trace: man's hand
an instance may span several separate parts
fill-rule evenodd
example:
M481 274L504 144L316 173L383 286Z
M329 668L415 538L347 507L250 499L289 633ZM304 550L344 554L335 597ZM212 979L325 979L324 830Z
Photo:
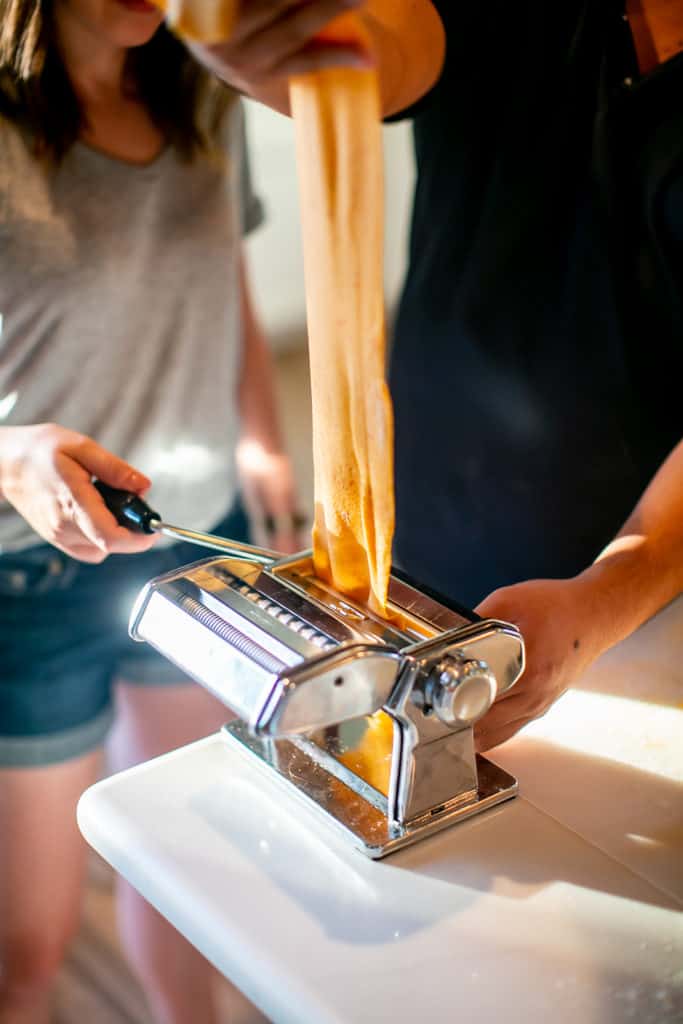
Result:
M594 563L577 576L566 580L533 580L494 591L476 610L482 616L510 621L519 626L526 645L527 666L521 680L502 696L474 729L478 750L487 750L505 741L530 721L541 716L598 656L625 638L683 591L683 441L679 442L661 466L617 536L603 550Z
M364 0L288 0L253 0L240 4L229 41L214 45L188 44L193 53L222 79L239 91L251 95L258 95L279 78L283 84L290 75L340 66L365 67L372 65L372 58L366 47L358 40L338 42L314 38L328 23L341 14L362 6Z
M53 424L32 425L0 429L0 492L42 538L72 557L88 563L100 563L111 553L132 553L147 550L156 541L156 536L134 534L118 524L91 481L94 476L111 486L141 494L151 486L148 478L86 436Z
M476 610L480 616L511 622L518 626L525 641L526 655L526 668L521 678L511 689L501 696L475 728L476 747L480 751L485 751L507 740L532 720L542 716L573 682L606 647L596 627L589 587L583 576L564 580L533 580L499 589L487 597Z
M310 529L306 533L304 518L298 510L293 470L289 458L281 452L269 452L258 442L244 439L237 446L237 461L242 493L254 537L255 543L283 553L294 553L310 546Z
M431 0L241 0L229 40L211 45L188 42L188 47L196 58L230 86L285 114L289 113L288 78L293 75L339 67L360 68L378 67L383 117L406 109L429 90L438 77L444 59L445 41L443 26ZM364 40L338 21L327 33L322 32L341 15L356 10L362 24Z

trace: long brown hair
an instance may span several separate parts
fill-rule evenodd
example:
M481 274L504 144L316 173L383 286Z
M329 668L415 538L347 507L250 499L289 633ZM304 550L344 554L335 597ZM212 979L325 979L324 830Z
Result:
M0 113L19 123L31 133L37 155L59 161L76 140L84 126L84 115L59 53L53 21L53 0L0 0ZM199 150L211 148L215 144L222 115L233 100L234 94L220 84L196 62L181 43L162 25L148 43L130 50L128 56L127 79L134 83L135 92L164 136L188 160Z

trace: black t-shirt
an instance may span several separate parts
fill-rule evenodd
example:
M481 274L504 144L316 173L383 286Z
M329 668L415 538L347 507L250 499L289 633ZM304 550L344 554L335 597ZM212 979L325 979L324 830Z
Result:
M549 7L544 0L490 0L488 4L437 2L448 35L447 61L440 82L413 112L418 173L408 274L394 336L390 375L396 420L397 564L425 583L472 605L496 587L528 578L570 576L586 567L621 526L662 461L683 433L683 54L640 79L621 3L572 0Z

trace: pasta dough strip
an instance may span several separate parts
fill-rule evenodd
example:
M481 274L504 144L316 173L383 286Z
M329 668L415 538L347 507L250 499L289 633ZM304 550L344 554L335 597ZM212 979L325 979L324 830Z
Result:
M313 547L315 572L344 593L366 602L383 615L386 606L394 522L393 459L393 416L385 375L385 333L383 287L383 162L378 77L376 71L344 68L309 73L290 79L290 96L295 128L302 225L313 410L313 449L315 504ZM238 0L154 0L165 11L171 27L187 39L209 43L230 37ZM340 41L364 39L361 21L351 14L338 17L319 37Z
M238 0L175 0L153 0L165 13L170 27L180 35L189 40L209 44L227 40L230 36L236 15Z
M375 70L331 69L295 77L290 82L290 98L295 127L303 238L313 410L313 442L315 505L313 537L315 572L341 591L369 603L377 611L384 614L389 579L394 519L393 464L393 418L385 376L385 332L383 286L383 162L378 79ZM336 39L358 37L362 30L354 15L337 19L326 34Z

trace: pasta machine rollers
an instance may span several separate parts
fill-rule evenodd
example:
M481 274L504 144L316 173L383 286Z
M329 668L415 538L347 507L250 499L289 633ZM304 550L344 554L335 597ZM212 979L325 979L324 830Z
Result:
M339 593L314 575L310 552L280 559L263 549L240 545L233 553L200 561L150 581L139 594L131 615L130 635L147 642L217 697L238 716L223 727L225 742L251 760L258 775L299 795L305 804L367 855L376 859L516 795L516 779L474 751L473 728L498 695L513 685L524 668L524 644L515 625L483 618L438 596L396 570L391 575L386 619L373 613L365 605Z

